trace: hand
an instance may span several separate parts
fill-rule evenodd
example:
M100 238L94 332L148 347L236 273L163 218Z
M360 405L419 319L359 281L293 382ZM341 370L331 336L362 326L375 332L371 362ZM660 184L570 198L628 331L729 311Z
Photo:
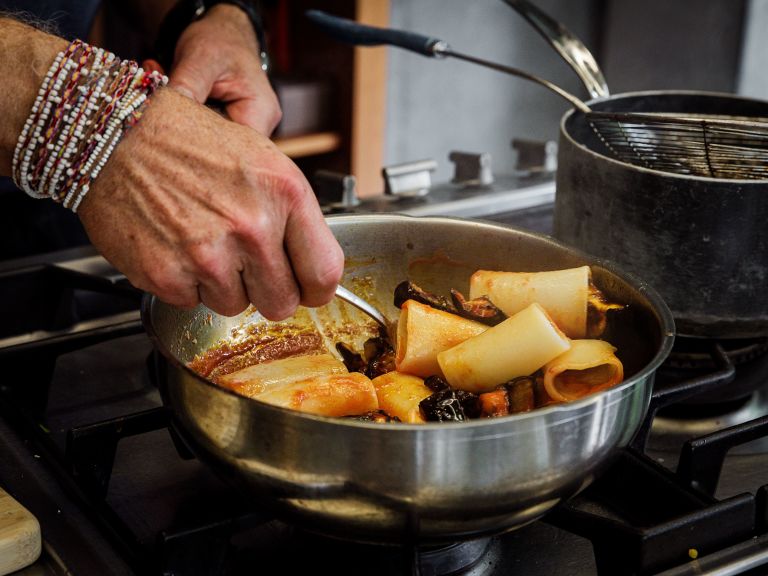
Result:
M219 4L206 13L204 17L188 26L177 42L174 61L169 77L171 87L202 104L209 98L224 102L228 116L234 121L253 128L265 135L269 136L281 119L281 111L277 98L261 65L258 42L249 17L235 5Z
M217 114L166 88L156 93L138 124L125 135L77 211L94 246L138 288L154 293L162 300L181 307L193 307L201 301L216 312L234 316L253 303L265 317L276 321L292 315L297 305L316 306L330 302L343 270L343 253L326 225L311 188L297 167L266 138L254 130L223 119Z

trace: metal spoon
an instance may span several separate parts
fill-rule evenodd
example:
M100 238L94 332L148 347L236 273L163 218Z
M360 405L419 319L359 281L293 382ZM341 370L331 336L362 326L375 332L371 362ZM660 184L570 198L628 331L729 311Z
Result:
M339 298L357 308L366 314L374 320L384 329L385 333L388 333L390 329L390 325L385 316L375 307L349 290L338 284L335 295Z
M581 41L561 24L536 7L526 0L502 0L519 13L533 26L562 57L577 74L592 98L608 97L610 93L604 76L593 55Z

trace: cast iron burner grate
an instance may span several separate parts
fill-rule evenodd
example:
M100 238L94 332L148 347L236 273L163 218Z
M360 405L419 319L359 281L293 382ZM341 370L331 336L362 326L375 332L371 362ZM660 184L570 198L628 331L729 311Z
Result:
M682 370L710 370L715 368L715 362L712 357L711 349L713 342L721 347L735 367L757 359L768 354L768 338L750 339L716 340L693 338L677 337L672 351L664 363L666 367Z
M676 341L673 352L657 372L657 379L664 382L688 379L695 375L704 375L716 371L718 363L717 357L713 350L720 349L734 368L735 375L732 381L714 389L702 392L675 404L660 413L669 418L690 419L718 417L727 418L729 414L737 412L749 401L755 401L755 393L765 387L768 382L768 338L746 340L715 340L680 338Z

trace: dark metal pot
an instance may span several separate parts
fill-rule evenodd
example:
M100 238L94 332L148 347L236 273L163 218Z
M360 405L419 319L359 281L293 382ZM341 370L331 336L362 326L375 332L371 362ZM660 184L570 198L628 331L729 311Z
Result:
M478 268L537 271L590 264L595 282L613 300L631 304L632 319L613 339L625 367L626 381L615 387L574 402L507 417L458 423L411 425L385 425L313 416L268 405L218 387L190 370L185 364L197 354L249 324L264 321L259 315L245 313L233 318L218 316L202 306L192 310L179 310L150 297L145 298L142 314L146 329L168 362L164 376L164 399L174 412L177 429L203 461L282 517L314 531L362 541L402 543L443 542L503 531L529 523L588 485L618 451L632 439L648 407L654 374L673 344L673 321L661 298L643 282L619 271L613 266L542 236L489 223L445 218L417 218L393 215L357 215L328 218L330 227L344 249L348 261L343 282L348 287L365 286L364 295L391 318L397 317L392 297L395 286L406 277L432 290L447 292L450 286L465 290L470 273ZM315 319L341 318L346 323L366 322L365 316L337 301L310 314Z
M768 336L768 180L730 180L685 176L652 170L614 160L587 122L584 113L571 109L561 121L554 227L556 237L593 255L610 259L646 280L659 291L672 311L679 334L698 337L740 338ZM667 91L625 94L588 102L594 110L625 112L660 112L721 114L739 116L768 116L768 103L724 94Z

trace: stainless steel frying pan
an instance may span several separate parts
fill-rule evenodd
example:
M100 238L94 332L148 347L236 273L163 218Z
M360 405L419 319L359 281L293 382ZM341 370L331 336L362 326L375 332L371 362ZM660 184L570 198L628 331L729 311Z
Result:
M647 408L655 371L672 347L674 324L666 305L648 285L600 261L543 236L489 223L445 218L418 218L394 215L331 216L328 221L348 260L343 283L368 299L392 318L397 315L391 300L395 286L406 277L435 292L467 288L469 275L477 268L536 271L590 264L596 284L612 299L631 305L631 319L613 338L628 378L616 387L575 402L502 418L458 423L414 425L398 424L386 425L308 415L260 403L218 387L188 369L185 363L221 339L243 332L249 323L265 322L257 313L223 318L202 307L181 311L148 296L142 310L145 327L166 360L164 399L174 412L177 429L201 459L242 489L245 498L256 499L282 517L310 530L360 541L424 543L450 541L513 529L539 518L559 502L585 488L616 453L632 439ZM353 323L370 321L360 312L337 301L324 308L296 318Z

